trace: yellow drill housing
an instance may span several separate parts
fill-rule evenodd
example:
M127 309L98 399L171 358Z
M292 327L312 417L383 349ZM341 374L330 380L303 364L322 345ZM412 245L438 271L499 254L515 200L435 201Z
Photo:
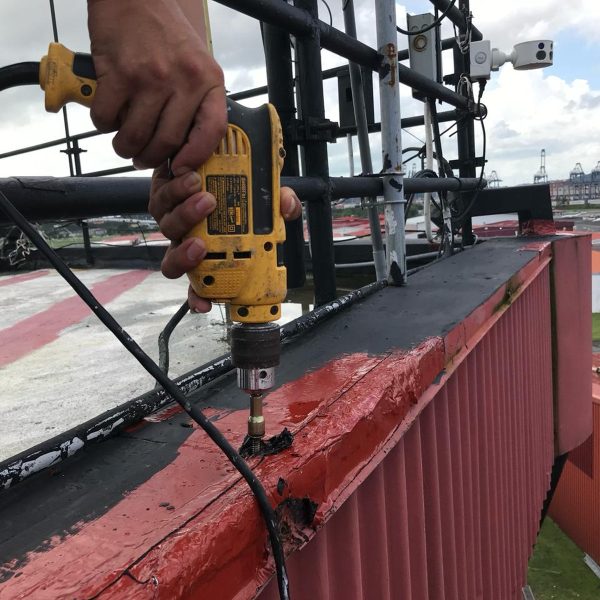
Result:
M75 102L90 108L97 86L96 77L92 60L89 54L75 53L58 43L50 43L47 55L43 57L40 63L39 79L40 87L45 91L45 109L50 112L58 112L67 102Z
M217 200L216 209L207 219L192 230L187 236L200 237L206 243L207 255L199 266L188 274L193 289L199 296L213 301L230 303L232 320L244 323L263 323L279 319L281 315L281 304L287 293L286 270L283 264L283 243L285 239L285 227L280 210L280 173L285 155L280 122L274 107L269 104L253 109L228 101L229 122L226 135L213 155L198 171L202 179L203 188L213 194Z

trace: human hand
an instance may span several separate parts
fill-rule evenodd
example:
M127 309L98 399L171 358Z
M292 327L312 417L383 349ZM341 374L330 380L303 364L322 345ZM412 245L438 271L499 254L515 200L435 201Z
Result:
M208 159L226 132L227 119L223 73L208 51L203 40L174 0L88 0L88 25L98 86L91 109L91 118L100 132L118 131L112 143L116 153L125 158L133 158L135 165L141 168L156 167L172 156L172 170L176 175L195 170Z
M182 239L192 228L204 219L214 210L216 204L215 197L202 189L200 176L194 172L170 179L167 165L165 164L154 172L150 194L149 211L158 224L161 231L171 242L161 264L161 270L164 276L172 279L177 278L197 266L206 255L205 243L199 238ZM280 194L281 214L287 222L299 217L302 212L302 206L294 191L288 187L282 187ZM188 304L193 312L209 312L211 303L195 294L190 286L188 292Z

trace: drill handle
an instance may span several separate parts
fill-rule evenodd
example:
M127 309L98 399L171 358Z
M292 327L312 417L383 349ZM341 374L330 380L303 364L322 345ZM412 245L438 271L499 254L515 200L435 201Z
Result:
M90 54L80 53L75 53L58 43L50 43L47 55L43 57L40 63L39 78L40 87L45 91L45 109L50 112L59 112L64 105L70 102L75 102L91 108L97 85L94 63Z

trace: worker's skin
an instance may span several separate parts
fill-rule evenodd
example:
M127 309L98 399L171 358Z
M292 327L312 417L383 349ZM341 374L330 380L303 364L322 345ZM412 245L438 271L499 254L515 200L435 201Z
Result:
M132 159L137 168L155 168L148 210L157 221L162 232L171 242L162 264L162 271L169 279L178 277L200 263L206 251L201 239L191 238L182 242L182 236L214 209L215 199L201 190L200 181L195 172L210 156L225 133L227 124L226 103L223 73L207 47L203 2L197 0L88 0L88 25L98 85L91 111L93 123L100 132L117 131L112 145L119 156ZM281 207L284 218L292 220L301 214L300 202L291 189L282 188ZM189 302L191 310L204 312L210 309L210 303L198 297L190 289ZM166 162L171 156L174 179L168 181Z

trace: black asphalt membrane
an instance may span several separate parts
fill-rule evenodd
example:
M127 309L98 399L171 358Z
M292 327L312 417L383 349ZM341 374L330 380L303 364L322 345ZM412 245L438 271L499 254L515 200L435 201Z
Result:
M434 264L412 276L407 286L386 288L351 307L284 346L276 377L279 384L294 380L341 355L360 352L376 355L399 349L409 350L430 337L442 337L480 305L535 256L536 252L522 249L535 238L506 238L486 242L475 248ZM133 433L121 433L102 443L87 447L58 466L31 477L14 487L0 492L0 566L0 582L12 577L26 561L26 552L47 549L52 536L65 536L77 530L77 524L95 519L112 508L126 495L173 461L181 444L191 433L188 415L178 414L166 421L145 424ZM237 388L235 372L231 372L197 391L191 398L203 406L227 409L247 409L247 396ZM169 503L169 493L166 489L164 502Z

